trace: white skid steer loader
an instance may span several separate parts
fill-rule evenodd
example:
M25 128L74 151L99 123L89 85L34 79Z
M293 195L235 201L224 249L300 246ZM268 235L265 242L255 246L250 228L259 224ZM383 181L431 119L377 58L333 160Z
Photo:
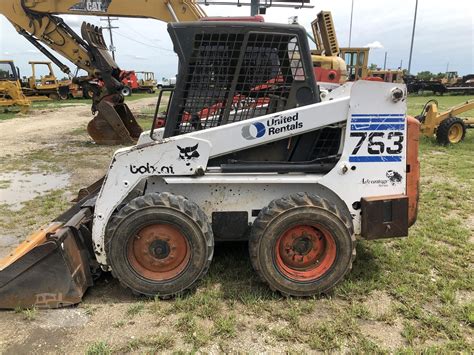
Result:
M211 21L169 24L168 29L179 57L179 72L175 89L171 91L166 112L159 112L161 96L158 101L153 128L141 135L137 145L116 150L105 178L83 192L81 201L46 228L37 232L0 264L0 307L58 307L78 303L100 271L111 271L118 280L135 293L150 296L170 297L191 289L205 276L213 257L214 241L248 240L251 263L264 282L284 295L308 296L327 292L340 282L351 268L355 255L355 238L375 239L406 236L417 215L419 168L418 159L418 121L406 116L406 89L403 84L362 81L346 84L328 94L322 102L315 80L305 30L301 26L250 22Z

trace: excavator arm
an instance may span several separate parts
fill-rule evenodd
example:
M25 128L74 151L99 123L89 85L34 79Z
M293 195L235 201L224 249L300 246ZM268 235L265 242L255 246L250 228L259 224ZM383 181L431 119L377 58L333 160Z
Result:
M72 30L58 15L72 14L77 15L151 18L166 22L194 21L206 16L204 12L194 0L63 0L1 0L0 5L0 11L13 25L17 31L36 46L41 46L38 42L49 47L69 60L80 68L86 71L93 77L98 75L88 44ZM63 65L59 66L65 73L70 74L70 69Z
M82 78L82 82L87 82L93 79L103 80L103 88L94 90L92 111L97 114L88 126L88 132L95 142L101 144L134 144L142 131L125 103L121 94L120 68L109 54L100 28L84 23L81 29L81 37L57 15L71 14L78 15L150 18L168 22L195 21L206 15L194 0L34 0L1 0L0 5L0 12L13 24L14 28L67 74L71 76L71 70L49 51L45 46L60 54L89 74L86 78Z

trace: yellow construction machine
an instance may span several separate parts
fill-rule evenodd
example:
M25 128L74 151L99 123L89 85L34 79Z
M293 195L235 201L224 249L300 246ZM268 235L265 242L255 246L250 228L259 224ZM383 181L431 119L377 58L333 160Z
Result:
M68 99L68 85L62 85L55 75L51 62L47 61L29 61L32 71L31 76L22 81L22 85L23 93L33 101L48 100L53 100ZM39 73L46 73L43 75Z
M369 68L368 64L370 47L342 47L340 50L340 56L343 58L347 65L347 73L349 82L363 79L379 78L378 81L390 82L403 83L403 71L399 69L395 70L377 69L373 70Z
M92 111L95 116L88 125L88 132L97 144L132 144L136 142L142 131L121 95L122 84L119 77L121 70L109 54L100 28L83 23L80 36L57 15L65 14L146 18L151 18L167 22L177 22L198 20L206 15L194 0L137 0L133 1L123 0L44 0L40 1L20 0L1 0L0 5L0 13L12 23L16 30L44 54L66 74L71 75L70 69L44 47L47 46L87 72L87 77L75 78L75 82L98 83L92 88L94 93Z
M330 11L322 11L317 14L316 19L311 23L316 49L311 51L311 55L313 64L313 68L316 78L319 83L341 84L347 80L347 73L346 64L343 59L339 57L340 50L331 13Z
M421 122L421 131L424 136L431 137L436 136L437 142L442 145L455 144L461 142L465 137L467 128L474 125L474 117L468 118L464 118L456 117L460 114L474 109L474 100L469 100L453 107L446 111L440 113L438 109L438 102L435 100L430 100L425 105L420 115L416 117Z
M13 108L19 108L23 112L27 111L31 103L25 96L22 91L17 68L15 66L13 61L9 60L0 60L0 109L5 110L9 110Z

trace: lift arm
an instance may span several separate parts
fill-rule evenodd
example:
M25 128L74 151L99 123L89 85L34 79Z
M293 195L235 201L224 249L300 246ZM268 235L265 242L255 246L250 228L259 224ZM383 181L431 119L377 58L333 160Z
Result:
M12 23L16 30L58 65L65 73L70 74L69 68L63 64L44 48L42 44L46 45L66 58L95 78L99 76L89 49L87 43L72 30L58 15L66 14L100 16L132 17L139 18L150 18L168 22L194 21L206 16L195 0L1 0L0 5L0 12Z

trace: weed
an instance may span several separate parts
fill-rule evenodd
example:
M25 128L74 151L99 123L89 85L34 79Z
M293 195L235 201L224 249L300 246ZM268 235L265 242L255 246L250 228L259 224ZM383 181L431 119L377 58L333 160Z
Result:
M229 314L231 315L220 315L214 320L215 334L226 338L230 338L235 337L236 333L236 318L234 314Z
M91 344L90 344L86 351L86 355L107 355L112 354L112 350L110 346L106 342L102 341L98 341Z
M126 315L131 318L140 313L144 310L145 306L143 302L139 302L129 306L126 312Z
M22 310L22 314L23 314L25 320L32 321L36 319L37 315L37 310L34 306L33 308L29 308Z

